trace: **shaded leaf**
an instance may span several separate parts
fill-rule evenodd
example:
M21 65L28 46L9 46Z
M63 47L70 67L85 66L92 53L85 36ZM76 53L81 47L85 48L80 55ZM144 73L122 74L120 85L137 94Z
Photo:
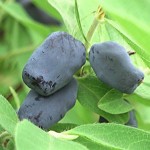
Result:
M98 107L102 110L107 112L111 114L120 114L128 112L133 109L132 105L127 102L123 99L123 93L120 92L114 89L112 89L103 96L98 103Z
M99 101L111 88L107 86L95 77L93 76L90 76L86 77L78 79L79 85L78 94L77 98L80 103L85 107L94 112L102 116L108 120L110 122L116 122L124 124L125 123L128 121L128 113L121 114L117 115L113 115L102 110L98 108L98 103Z

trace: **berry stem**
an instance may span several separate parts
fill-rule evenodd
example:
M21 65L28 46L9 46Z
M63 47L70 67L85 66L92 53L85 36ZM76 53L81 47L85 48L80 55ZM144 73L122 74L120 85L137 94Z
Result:
M99 25L104 22L105 13L104 12L101 6L98 6L98 8L95 14L94 20L93 21L90 27L88 32L87 33L86 37L84 36L85 41L85 45L84 43L86 50L86 58L88 61L88 50L90 46L90 43L95 31L98 26ZM82 68L78 71L81 77L82 75L84 66L82 66ZM81 24L82 23L78 21L79 28L81 29L83 35L84 35L83 32ZM79 17L79 13L80 12L76 11L78 15L76 18L78 18L80 21ZM77 7L77 3L76 0L75 0L75 4L76 2L75 6L78 11Z
M88 49L90 45L91 44L89 44L96 29L98 25L102 23L104 20L105 14L101 6L98 6L98 8L96 12L95 17L93 21L91 26L90 27L86 37L87 41L86 40L85 45L87 53L88 53Z
M133 55L137 52L131 51L126 52L130 55L128 56Z

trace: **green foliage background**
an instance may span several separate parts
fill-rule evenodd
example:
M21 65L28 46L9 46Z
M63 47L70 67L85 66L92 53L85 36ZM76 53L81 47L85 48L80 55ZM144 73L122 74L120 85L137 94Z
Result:
M30 150L67 149L108 149L127 149L131 150L144 149L146 150L150 148L150 92L150 49L149 41L150 37L150 20L149 16L150 12L150 0L95 0L41 0L33 0L34 5L43 10L53 17L60 21L63 24L60 26L44 25L32 19L27 13L21 5L14 0L0 0L0 87L0 101L0 149L21 150L32 149ZM36 49L48 35L55 31L65 31L82 41L85 45L88 52L91 45L97 42L102 42L110 40L118 42L128 50L136 51L136 54L131 56L133 63L144 72L145 78L143 82L132 95L127 95L120 93L104 84L96 78L90 67L88 60L83 68L83 72L87 75L83 77L76 77L79 83L78 100L74 108L68 112L64 118L59 123L51 129L58 132L69 130L55 138L56 134L48 135L47 133L36 127L27 121L19 122L16 113L20 105L25 98L29 90L22 81L21 74L24 66L34 49ZM129 119L128 112L133 109L135 110L139 129L135 129L114 123L125 124ZM98 122L99 116L105 117L112 124L93 124ZM98 19L100 12L98 8L102 7L105 13L105 19ZM3 145L7 138L9 141L6 147ZM68 136L72 141L63 138ZM72 140L71 134L74 136Z

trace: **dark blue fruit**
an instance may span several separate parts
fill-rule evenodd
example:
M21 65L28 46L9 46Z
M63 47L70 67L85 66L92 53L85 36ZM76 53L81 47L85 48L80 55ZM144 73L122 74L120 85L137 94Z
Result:
M114 42L109 42L111 41L102 43L98 44L95 44L91 47L89 55L90 62L92 67L96 74L99 79L113 88L114 88L124 93L131 94L138 86L142 81L144 78L144 74L139 70L135 67L133 65L128 54L124 48L120 45Z
M133 110L129 112L129 120L126 124L126 125L134 127L138 127L136 118L135 113Z
M34 90L38 93L44 96L47 96L55 92L70 82L72 78L74 73L85 63L86 59L85 52L85 48L83 44L79 41L77 40L67 33L63 32L56 32L48 36L48 37L33 53L29 59L23 70L23 74L22 75L23 79L27 86Z
M25 119L27 119L34 123L36 125L44 129L47 129L57 122L63 118L67 111L71 109L75 104L77 95L77 83L75 79L74 78L71 82L61 89L53 94L47 97L44 97L36 93L35 91L31 90L27 96L25 100L20 108L18 112L18 117L19 115L20 120Z

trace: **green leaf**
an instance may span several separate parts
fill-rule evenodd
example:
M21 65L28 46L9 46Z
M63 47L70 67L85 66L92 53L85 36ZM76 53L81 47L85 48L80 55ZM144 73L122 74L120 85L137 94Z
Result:
M22 121L23 122L18 123L16 130L15 138L16 148L18 150L60 150L58 149L65 150L71 150L69 149L75 150L79 150L79 149L83 150L87 150L87 148L80 144L75 142L64 140L62 140L55 138L42 130L26 120Z
M80 104L79 101L76 101L76 103L74 107L69 111L67 113L64 118L59 122L62 123L68 123L80 125L83 124L92 123L98 120L99 117L95 115L96 114L92 112L87 109Z
M145 103L144 105L142 101L145 100L140 97L136 95L134 95L132 96L127 97L128 101L130 101L130 102L134 107L136 114L136 116L138 124L138 128L144 129L145 130L150 131L150 114L149 116L150 112L150 106Z
M111 148L113 147L109 147L106 145L101 144L103 143L98 143L89 139L85 137L80 137L74 140L74 141L86 146L89 150L101 150L99 149L104 150L115 150Z
M118 32L122 38L123 38L126 43L120 43L123 45L128 48L129 45L135 52L136 50L136 52L141 58L145 64L149 66L149 57L141 47L138 46L140 45L138 45L133 41L126 36L128 35L125 35L115 22L112 21L107 19L107 25L108 23L110 27L111 25L113 29L114 27L114 31L115 29L117 33Z
M83 30L83 33L80 27L79 28L78 23L76 19L75 6L74 0L71 1L65 0L58 1L54 0L48 0L48 1L61 15L63 19L65 25L66 25L68 32L77 38L83 41L83 36L81 35L86 35L89 29L92 24L94 17L95 19L95 14L92 12L96 11L99 5L99 0L88 1L82 0L77 0L78 4L78 13L80 16L80 19L78 15L77 17L78 21L80 20L81 26ZM85 5L86 3L86 7Z
M50 5L49 4L47 0L41 0L43 1L36 0L32 0L33 3L39 8L43 10L43 11L49 13L47 14L51 14L49 15L59 20L61 20L61 15Z
M11 134L14 135L15 128L18 121L18 119L17 115L15 111L9 103L4 97L0 95L0 125Z
M128 150L141 150L141 149L145 150L149 150L150 148L150 141L146 140L141 140L141 141L133 143L129 146Z
M98 103L99 101L111 88L107 86L95 77L93 76L86 76L88 77L80 78L78 79L79 85L78 92L78 96L77 98L80 103L85 107L94 112L102 116L108 120L110 122L116 122L124 124L125 123L128 121L128 113L121 114L117 115L113 115L102 110L98 108Z
M112 89L103 96L98 103L98 107L102 110L107 112L111 114L120 114L128 112L133 109L132 105L131 105L123 99L123 93L120 92L114 89Z
M143 50L144 51L139 52L139 48L137 51L145 60L148 66L150 67L150 53L149 51L150 47L149 43L150 35L149 25L150 25L149 21L150 7L150 1L148 0L139 0L138 2L135 0L130 1L130 0L106 0L105 1L101 1L101 3L106 12L106 16L107 15L117 23L115 26L118 30L135 44ZM144 7L144 12L143 10Z
M141 83L141 85L136 89L134 93L144 99L147 99L147 101L150 101L150 91L149 93L150 85L150 76L146 76L144 79L143 83Z
M130 127L123 125L116 124L110 123L104 124L94 124L84 125L76 127L75 128L68 131L66 132L70 134L75 134L88 139L94 142L110 147L114 150L119 149L128 149L131 144L143 141L142 145L148 145L147 141L150 141L150 132L146 132L146 131L135 128Z
M62 0L63 1L48 0L48 1L61 15L68 30L69 31L71 32L69 33L73 33L72 29L73 31L76 27L77 26L76 23L74 8L74 1Z
M88 42L84 34L81 23L80 18L80 14L79 13L77 0L73 0L75 1L75 14L78 26L83 37L86 42Z
M110 38L104 38L104 41L109 41L109 40L118 42L119 44L124 45L126 44L127 46L126 42L122 36L122 35L119 34L119 32L117 32L117 30L111 25L107 22L105 22L104 26L105 28L104 33L108 35L107 36Z
M126 99L128 99L132 101L134 100L136 104L136 102L149 106L150 106L150 91L149 93L150 85L150 77L149 75L145 75L144 81L141 83L139 87L137 87L137 88L134 92L134 93L130 95L126 95L125 98Z

